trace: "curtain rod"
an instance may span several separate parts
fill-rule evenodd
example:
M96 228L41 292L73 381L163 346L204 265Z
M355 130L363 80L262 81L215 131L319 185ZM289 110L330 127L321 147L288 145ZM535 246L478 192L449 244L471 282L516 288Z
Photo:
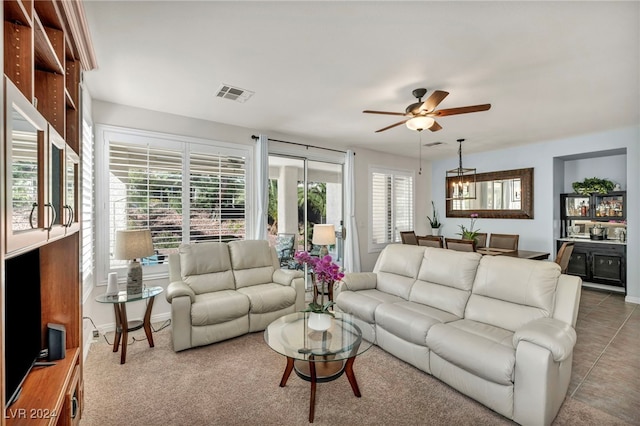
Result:
M311 145L299 143L280 140L276 139L268 138L269 141L277 142L296 145L301 146L308 148L313 148L327 150L342 153L346 153L346 151L339 150L335 149L322 147ZM250 137L254 140L258 140L259 136L253 135ZM354 154L355 156L355 151Z

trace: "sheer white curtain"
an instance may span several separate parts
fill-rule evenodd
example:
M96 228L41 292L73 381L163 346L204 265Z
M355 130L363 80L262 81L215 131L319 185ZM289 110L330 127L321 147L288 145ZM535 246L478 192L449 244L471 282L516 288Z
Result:
M344 258L343 266L346 272L361 272L359 243L355 213L355 177L354 160L355 154L352 150L348 150L346 154L345 169L345 207L346 229L346 238L344 244Z
M257 217L255 225L254 238L258 240L266 240L268 237L267 232L268 210L268 201L269 193L268 189L269 179L269 160L268 137L265 135L259 135L256 144L256 205Z

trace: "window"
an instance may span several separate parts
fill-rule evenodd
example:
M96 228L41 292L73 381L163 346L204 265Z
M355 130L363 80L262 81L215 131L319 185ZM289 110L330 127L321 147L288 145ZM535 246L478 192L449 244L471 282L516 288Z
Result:
M388 244L401 241L400 236L400 231L409 231L414 229L414 172L394 170L372 167L370 171L370 200L369 231L369 251L378 251Z
M93 286L95 263L94 265L95 257L94 246L95 240L94 235L94 213L95 209L94 198L94 147L92 123L83 116L82 129L82 162L81 173L82 191L82 234L81 265L83 288L90 292Z
M175 251L181 243L197 241L227 241L235 239L244 239L247 234L247 213L245 203L247 196L248 163L250 147L240 148L217 142L123 129L105 129L98 132L103 140L103 153L106 172L103 178L105 190L103 196L104 203L103 219L98 223L108 223L108 229L104 230L100 244L105 254L101 257L109 260L102 267L101 279L105 280L108 271L115 270L122 272L128 261L113 258L116 231L127 229L150 229L155 252L153 256L140 260L147 272L158 273L166 272L167 255Z

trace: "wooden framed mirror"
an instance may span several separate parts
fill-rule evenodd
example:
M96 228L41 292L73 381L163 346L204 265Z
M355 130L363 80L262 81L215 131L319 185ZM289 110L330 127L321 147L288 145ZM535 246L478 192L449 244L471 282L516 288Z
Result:
M480 218L532 219L533 219L533 168L511 170L481 173L476 174L476 199L470 200L446 200L446 217L468 217L473 213L477 213ZM447 198L452 197L454 185L453 178L447 178L445 194Z

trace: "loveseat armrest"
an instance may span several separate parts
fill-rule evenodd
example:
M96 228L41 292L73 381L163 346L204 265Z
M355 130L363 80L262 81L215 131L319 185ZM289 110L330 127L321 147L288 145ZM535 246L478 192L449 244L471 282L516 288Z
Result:
M195 302L195 294L193 290L187 284L182 281L175 281L170 283L167 289L166 295L165 295L167 302L171 303L173 299L178 297L185 296L189 296L191 303Z
M283 285L290 286L295 278L302 278L304 275L303 271L298 270L282 269L278 269L274 271L272 279L275 283Z
M550 351L553 357L554 361L559 362L565 360L571 355L576 342L577 335L573 327L562 321L552 318L539 318L526 324L516 331L513 336L513 346L517 349L519 341L526 341L545 348Z

